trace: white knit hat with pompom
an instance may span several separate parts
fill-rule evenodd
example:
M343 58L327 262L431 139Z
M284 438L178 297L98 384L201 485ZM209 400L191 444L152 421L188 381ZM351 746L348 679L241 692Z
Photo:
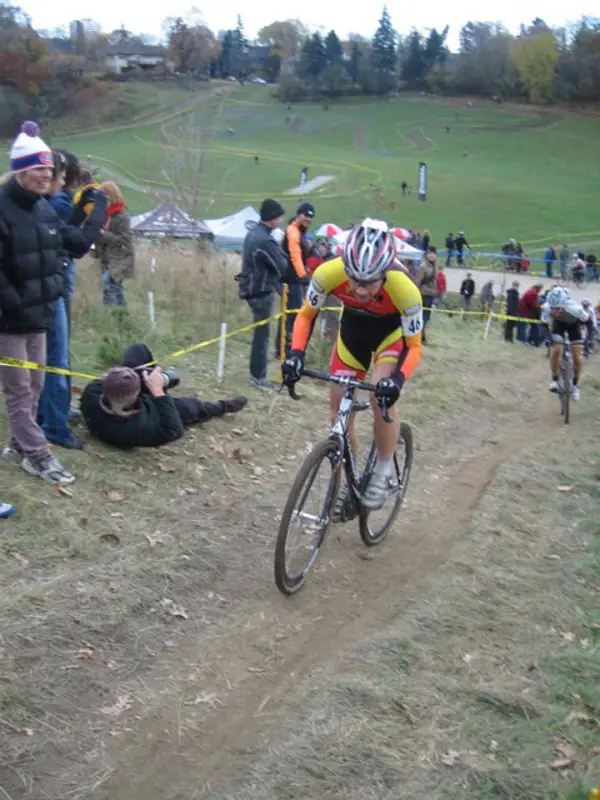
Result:
M21 127L21 131L15 140L10 152L10 168L12 172L22 172L28 169L53 166L53 158L51 150L40 137L40 129L36 122L26 121Z

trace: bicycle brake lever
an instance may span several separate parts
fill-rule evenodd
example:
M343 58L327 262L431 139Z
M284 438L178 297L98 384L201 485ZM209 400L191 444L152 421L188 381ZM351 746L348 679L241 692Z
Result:
M391 423L392 419L389 413L389 407L383 400L379 400L378 402L381 412L383 420L387 423Z

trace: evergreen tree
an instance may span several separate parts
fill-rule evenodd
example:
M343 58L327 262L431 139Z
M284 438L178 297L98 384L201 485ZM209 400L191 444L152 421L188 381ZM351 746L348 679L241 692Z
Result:
M373 39L372 45L371 62L374 69L391 74L395 73L396 65L396 36L387 7L384 6L378 28Z
M362 59L362 54L358 42L353 41L351 47L350 60L348 64L348 71L351 79L354 83L358 82L359 73Z
M234 67L234 51L232 39L233 35L232 31L228 30L224 32L221 42L221 47L219 57L219 70L221 77L226 77L232 74Z
M423 40L421 35L418 31L413 30L408 38L406 50L406 58L403 65L402 72L402 76L407 83L412 86L421 86L425 75L425 56Z
M340 63L342 60L342 56L343 52L341 43L335 31L333 29L327 34L324 45L328 64L333 65Z
M309 41L307 55L306 73L310 77L317 78L327 65L328 62L327 55L323 41L319 33L315 32Z

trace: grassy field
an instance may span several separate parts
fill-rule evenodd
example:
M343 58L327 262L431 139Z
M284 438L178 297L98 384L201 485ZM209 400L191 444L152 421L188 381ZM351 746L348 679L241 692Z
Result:
M280 510L303 455L326 432L327 398L322 386L301 385L302 402L253 393L244 413L190 432L183 440L156 451L122 453L87 439L82 453L59 452L78 480L64 495L21 473L16 465L0 462L3 499L17 503L19 513L2 526L0 545L0 795L15 800L306 800L412 800L416 797L530 800L585 800L587 790L599 782L598 525L600 521L597 410L600 374L595 358L586 363L582 395L568 430L560 420L556 398L547 393L548 363L529 347L503 344L498 324L483 343L481 321L435 315L424 360L402 396L402 414L414 427L417 452L403 518L384 545L366 553L353 524L332 529L318 565L302 593L288 603L273 588L273 543ZM130 312L115 316L102 308L95 262L81 262L76 290L74 369L100 374L133 339L147 340L164 365L178 365L186 389L210 397L247 391L248 335L229 340L224 385L216 384L214 346L173 361L167 354L215 335L223 318L233 327L249 322L248 310L236 300L235 263L160 247L156 277L157 327L151 331L145 309L149 252L140 252L138 278L128 285ZM315 334L310 362L325 367L330 345Z
M247 203L257 204L267 195L280 196L298 184L301 167L309 166L309 178L329 174L335 179L310 195L317 207L318 221L334 220L344 225L364 215L377 213L394 223L432 232L434 242L441 245L448 230L464 229L470 242L482 248L496 248L512 234L528 245L529 252L539 251L548 242L589 247L600 241L594 205L600 174L600 118L559 111L475 101L471 109L464 100L405 97L387 102L333 102L326 111L319 104L288 107L272 100L270 87L221 87L217 96L206 92L204 101L184 115L105 134L59 140L129 181L128 202L133 211L145 210L156 202L156 194L172 192L200 196L195 208L200 216L227 214ZM419 160L425 160L429 168L429 193L427 203L418 202L415 194ZM400 183L406 178L413 193L402 199ZM291 212L298 198L288 198L285 203Z

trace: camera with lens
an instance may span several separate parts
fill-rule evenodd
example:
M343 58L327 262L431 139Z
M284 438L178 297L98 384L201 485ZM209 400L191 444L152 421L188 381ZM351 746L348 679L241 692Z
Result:
M180 379L175 370L173 369L168 369L161 372L161 376L163 380L164 389L165 391L176 387L180 384ZM145 373L148 374L153 371L154 367L143 366L134 368L140 375L140 376Z

